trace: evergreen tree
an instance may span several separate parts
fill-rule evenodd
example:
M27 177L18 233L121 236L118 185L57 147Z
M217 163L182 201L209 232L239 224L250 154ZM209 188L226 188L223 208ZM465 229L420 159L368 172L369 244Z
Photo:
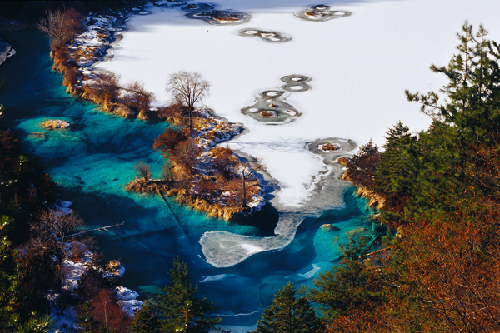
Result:
M19 300L23 298L20 289L19 282L20 278L19 265L16 261L16 252L11 249L11 244L5 235L5 231L8 225L13 220L3 215L0 222L0 327L4 333L15 333L48 332L51 327L51 318L47 316L39 319L34 312L25 314L18 312Z
M315 302L321 305L321 311L324 316L330 320L337 318L354 309L361 310L368 310L381 301L382 290L377 275L371 271L366 269L364 262L367 258L367 247L365 239L354 235L349 238L349 242L346 246L340 245L344 255L340 265L320 274L318 278L315 279L314 284L316 288L309 291L310 298Z
M356 186L361 186L365 187L369 190L373 190L375 183L374 176L379 158L378 147L370 140L367 144L361 146L357 154L352 157L350 162L347 167L347 179L351 180Z
M164 287L156 302L153 307L155 311L159 316L163 331L168 332L201 333L207 333L212 330L216 330L216 324L220 323L221 318L217 316L209 316L208 313L220 310L211 301L207 301L206 297L199 299L195 296L197 290L197 286L193 286L190 281L187 270L187 264L183 262L177 257L173 263L173 267L169 270L170 280L170 284Z
M158 319L152 310L151 306L147 303L145 303L142 308L136 312L135 311L134 320L130 329L132 333L161 333L161 327L160 323Z
M92 305L90 301L87 301L83 303L81 310L81 315L77 317L78 322L79 320L78 326L82 328L84 333L91 333L96 328L99 323L99 322L95 320L92 313L95 307L93 306Z
M324 332L324 328L319 318L316 318L315 313L308 301L303 295L297 298L296 289L290 282L285 287L276 294L272 304L263 310L262 320L258 321L257 328L253 333L307 333Z

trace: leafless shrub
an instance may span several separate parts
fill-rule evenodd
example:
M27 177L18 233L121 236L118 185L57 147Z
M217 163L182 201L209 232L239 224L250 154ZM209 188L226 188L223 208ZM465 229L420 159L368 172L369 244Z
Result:
M132 107L137 109L137 111L147 111L150 107L150 105L155 96L153 93L149 92L144 89L144 84L136 81L135 81L128 84L125 89L127 90L128 94L120 99L123 103L132 108Z
M141 161L133 167L135 168L133 169L137 170L138 174L138 176L144 178L145 181L148 181L152 176L152 172L150 167L151 166Z
M39 218L31 226L32 239L37 239L42 242L57 240L61 240L70 237L78 227L82 227L84 224L82 219L78 215L73 212L67 215L65 215L59 212L55 212L51 210L46 210L40 214Z
M79 12L72 8L70 8L63 12L61 10L47 11L44 17L43 16L37 26L37 27L48 35L51 41L51 49L54 50L69 42L81 29L81 24L82 16Z
M171 93L174 100L182 102L186 106L188 107L189 113L189 127L192 131L192 112L194 109L194 104L201 101L205 96L209 95L210 82L204 81L200 73L196 72L193 73L183 71L171 74L167 83L166 91Z
M117 94L119 87L118 82L118 78L115 74L109 73L111 74L98 73L94 81L90 85L90 96L93 100L99 104L104 104L118 100L117 99Z

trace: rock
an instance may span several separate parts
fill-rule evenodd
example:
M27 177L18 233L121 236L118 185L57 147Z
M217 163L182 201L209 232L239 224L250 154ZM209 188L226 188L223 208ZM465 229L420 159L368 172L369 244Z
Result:
M367 206L372 207L379 208L377 209L382 209L384 206L385 199L381 196L371 191L364 187L360 186L359 186L356 191L357 196L358 195L363 196L369 199Z
M346 171L342 174L342 178L340 179L347 181L352 181L352 179L347 173L347 171Z
M114 112L119 116L125 118L132 118L135 114L135 112L130 109L130 108L123 104L119 104L117 108L116 108Z
M147 114L147 111L143 110L141 111L140 111L137 117L138 119L143 120L148 120L149 118Z
M324 224L320 227L321 229L321 230L330 232L333 231L340 231L341 229L337 227L330 224Z
M350 162L350 159L346 157L341 157L337 158L336 162L342 165L347 167Z
M41 125L48 129L52 130L53 129L65 129L70 127L70 123L62 120L50 120L43 122Z
M6 59L10 57L16 53L14 49L13 49L11 45L5 42L1 39L0 40L0 63L1 65Z
M320 149L325 152L337 151L342 150L342 147L340 143L336 143L328 142L319 146Z

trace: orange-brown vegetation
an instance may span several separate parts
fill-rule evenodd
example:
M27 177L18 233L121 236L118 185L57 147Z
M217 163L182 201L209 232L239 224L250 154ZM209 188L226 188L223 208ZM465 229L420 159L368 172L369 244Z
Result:
M238 214L250 211L247 203L254 195L258 195L261 190L260 184L249 165L241 162L237 156L228 148L220 147L211 147L210 142L216 142L220 136L219 131L224 131L224 122L215 121L213 117L192 112L193 132L187 127L182 127L177 130L171 127L166 128L164 133L156 138L153 145L154 149L163 154L168 161L163 167L163 181L145 181L141 179L136 179L127 186L127 190L144 193L150 193L160 190L167 195L175 195L178 202L185 203L199 210L206 211L209 216L215 216L228 220ZM177 104L160 110L160 117L175 119L177 124L188 124L189 114L184 106Z
M54 50L65 45L67 43L81 30L81 26L82 14L73 8L69 8L63 12L62 10L47 11L45 16L39 21L38 28L49 36L51 40L51 49Z
M272 111L262 111L259 113L261 117L267 117L265 118L274 117L276 116L276 112Z

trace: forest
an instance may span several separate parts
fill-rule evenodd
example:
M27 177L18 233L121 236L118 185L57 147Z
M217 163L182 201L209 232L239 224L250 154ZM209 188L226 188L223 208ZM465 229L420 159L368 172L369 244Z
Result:
M500 236L499 231L500 123L500 45L487 39L487 31L482 27L476 30L466 22L458 36L457 52L445 66L431 65L431 71L447 76L448 82L439 92L406 92L408 101L421 104L421 111L433 119L432 124L425 132L413 133L401 122L388 129L386 141L381 150L370 141L361 147L358 153L348 160L345 178L378 202L376 218L389 228L379 251L370 254L364 238L353 235L348 244L333 244L342 248L344 255L338 266L316 278L313 289L301 288L290 283L277 292L273 303L264 310L255 332L491 332L500 330ZM120 308L113 292L117 279L105 277L110 265L94 251L91 257L92 263L72 293L63 288L63 262L67 257L80 262L92 246L92 240L80 237L85 224L76 214L58 215L51 210L57 199L57 188L35 159L24 153L20 143L8 128L0 130L0 254L0 328L5 332L48 332L56 328L49 314L71 306L77 308L79 325L84 332L208 332L215 329L222 319L215 315L219 309L204 297L197 294L197 286L191 283L187 264L177 257L169 272L172 282L163 288L156 299L151 299L131 318ZM189 141L182 131L168 130L159 140ZM177 163L189 171L189 161L183 164L180 158ZM220 162L221 178L227 166ZM170 147L157 141L155 148ZM164 154L173 154L165 148Z

